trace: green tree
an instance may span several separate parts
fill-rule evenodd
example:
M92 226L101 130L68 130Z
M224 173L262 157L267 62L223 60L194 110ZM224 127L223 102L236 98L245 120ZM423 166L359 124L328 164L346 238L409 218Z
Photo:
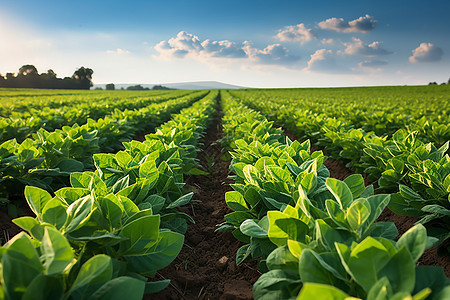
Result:
M77 87L80 89L89 89L93 86L92 77L93 73L94 73L92 69L83 67L81 67L77 70L76 70L72 76L72 80L73 78L77 83Z
M113 83L109 83L108 85L107 83L105 89L108 90L115 90L115 85Z

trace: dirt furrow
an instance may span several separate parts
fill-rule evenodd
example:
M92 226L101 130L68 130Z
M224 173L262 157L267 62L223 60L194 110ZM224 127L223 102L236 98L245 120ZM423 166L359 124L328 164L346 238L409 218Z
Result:
M234 238L231 232L215 232L217 224L224 222L224 215L232 211L226 205L224 196L226 192L231 190L229 184L233 182L227 178L229 171L229 162L222 161L221 157L225 152L217 140L222 138L221 117L221 111L219 110L212 125L208 129L203 148L198 157L202 166L211 174L204 176L191 176L186 180L187 184L193 187L195 192L194 201L183 210L195 219L196 224L189 224L184 246L181 252L174 262L166 268L157 273L156 279L171 279L171 284L160 293L148 295L153 299L252 299L252 286L260 275L257 269L256 262L245 263L236 267L235 258L236 252L242 244Z

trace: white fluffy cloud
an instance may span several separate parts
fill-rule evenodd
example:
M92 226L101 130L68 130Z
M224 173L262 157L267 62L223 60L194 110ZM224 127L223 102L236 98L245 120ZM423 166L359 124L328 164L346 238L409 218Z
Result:
M358 65L360 68L360 69L372 72L377 72L382 70L382 68L380 67L387 65L388 63L387 61L381 60L364 60L366 61L359 62Z
M119 55L130 54L130 51L125 49L118 48L115 50L109 50L108 49L107 54L117 54Z
M274 37L281 41L299 42L303 44L316 38L316 36L312 29L309 29L302 23L297 25L291 26L287 26L282 30L280 30L278 34Z
M377 22L371 15L366 15L354 20L348 22L341 18L336 18L334 17L321 22L317 25L322 29L329 30L333 30L339 32L343 32L347 33L352 32L358 32L365 33L373 30Z
M421 43L420 46L413 50L413 55L409 57L409 61L413 63L432 62L440 61L442 57L444 51L440 48L431 43Z
M346 47L345 52L346 54L351 55L370 56L369 57L373 56L388 55L393 53L383 48L382 47L382 42L376 41L370 44L364 44L361 40L357 38L353 38L353 43L345 43Z
M323 49L319 49L314 53L310 56L310 60L308 61L308 65L305 69L305 71L310 71L322 73L326 73L343 74L348 73L351 71L346 67L337 63L335 56L331 50Z
M193 35L184 31L180 31L177 36L166 41L162 41L153 48L159 53L159 57L164 59L181 58L187 57L201 61L208 62L227 59L229 60L244 59L252 63L267 65L279 65L286 66L300 59L299 57L291 55L288 49L278 44L270 45L261 50L256 48L248 41L240 44L226 40L220 41L215 41L207 40L201 41L198 36Z
M290 54L288 49L284 47L279 44L273 44L268 46L262 50L253 47L250 42L246 41L243 48L250 60L251 60L260 64L271 64L282 65L286 66L295 62L301 58Z

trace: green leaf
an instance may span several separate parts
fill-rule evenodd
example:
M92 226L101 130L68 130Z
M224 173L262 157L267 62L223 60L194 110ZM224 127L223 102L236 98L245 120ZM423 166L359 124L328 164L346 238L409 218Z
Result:
M133 221L122 228L119 236L125 237L129 239L128 241L121 242L120 247L120 251L125 255L135 255L144 252L152 246L158 241L159 232L160 216L158 215L151 215L149 216L145 216Z
M27 288L24 294L21 299L24 300L37 300L58 299L62 299L64 291L64 287L61 278L41 274L34 278L34 279Z
M256 282L253 287L253 298L261 300L286 299L295 299L301 288L301 284L298 276L294 277L290 274L277 269L278 270L272 270L261 275L261 276Z
M146 284L144 281L130 277L118 277L111 280L102 285L94 294L89 296L89 299L96 300L96 299L100 300L104 299L113 300L120 300L124 299L131 300L139 300L143 298L145 287L146 289Z
M71 296L75 298L82 298L86 297L87 298L92 295L92 293L102 286L102 285L111 280L113 273L113 266L110 257L106 255L100 254L102 255L97 255L91 258L82 265L78 274L67 296ZM79 297L75 297L76 294Z
M302 282L311 282L327 284L336 285L342 285L341 281L345 281L345 278L331 265L324 260L321 256L327 254L325 253L319 254L314 251L310 249L303 250L299 260L299 272ZM335 253L330 255L336 255L335 261L338 262L338 257Z
M178 233L169 231L163 231L159 233L157 242L147 250L139 255L131 256L127 256L126 258L130 266L133 270L142 274L148 274L150 275L156 271L168 266L178 255L182 248L184 241L184 236Z
M347 221L352 229L355 231L359 231L364 223L369 217L371 212L370 209L370 205L366 199L362 198L360 198L351 204L347 211L346 216Z
M339 289L329 285L316 283L312 283L307 282L303 286L296 300L312 300L310 299L319 300L347 300L351 299L350 296L345 293Z
M3 247L9 249L1 256L2 268L2 285L4 288L5 295L10 299L20 299L28 287L36 277L40 275L43 268L39 260L37 253L28 236L24 233L19 233Z
M93 211L92 208L94 201L92 195L88 195L76 201L69 206L67 210L67 217L64 226L65 229L64 232L69 233L79 228L85 224L89 219Z
M353 174L344 179L344 183L348 186L352 194L353 198L354 199L358 198L364 191L365 189L364 180L361 174Z
M288 272L298 276L299 261L296 257L291 254L286 244L285 246L279 247L272 251L267 258L266 263L269 270L280 269L284 271L284 272Z
M50 275L59 275L64 273L66 269L74 263L74 254L72 249L69 243L65 237L57 230L52 228L46 227L44 233L44 234L40 248L42 253L41 257L45 270L45 274Z
M48 201L50 201L52 198L50 194L44 190L33 186L26 186L24 191L25 197L30 207L39 219L41 219L41 216L42 210Z
M164 289L170 284L170 280L162 280L158 281L148 282L145 284L145 293L156 293Z
M391 286L387 277L383 277L377 281L371 288L368 293L367 298L367 300L389 300L392 295L392 290Z
M194 175L209 175L211 174L207 172L199 169L197 168L192 168L185 174Z
M60 169L61 171L66 172L82 172L84 169L84 164L81 162L74 159L72 159L66 158L68 159L64 159L58 163L56 167Z
M425 250L426 245L427 241L427 233L425 228L422 224L417 224L402 235L397 242L397 248L406 247L410 253L415 264L421 256Z
M327 178L326 181L326 185L329 191L332 193L339 205L342 210L346 209L351 203L353 199L352 193L347 185L343 182L333 178Z
M236 191L228 191L230 192L226 192L225 197L226 202L229 207L234 211L248 211L249 209L246 203L242 194Z
M186 204L189 203L192 198L194 194L195 193L191 192L189 193L184 195L179 198L178 199L167 206L168 209L178 207Z
M61 201L56 197L46 203L46 204L42 210L42 221L53 225L58 229L60 229L65 223L67 216L66 209Z
M264 238L268 237L268 233L253 220L251 219L247 219L240 225L240 229L242 233L251 237L260 238Z
M236 255L236 264L238 265L241 263L250 256L250 244L246 244L246 245L240 247L237 252Z

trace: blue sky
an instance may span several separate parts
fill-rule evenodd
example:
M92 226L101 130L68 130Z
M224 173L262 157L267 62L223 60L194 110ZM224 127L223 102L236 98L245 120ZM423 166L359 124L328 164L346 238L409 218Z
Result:
M450 77L450 42L449 1L335 1L331 0L303 1L158 1L8 1L0 0L0 73L15 72L24 64L34 64L41 73L51 68L61 77L70 76L77 67L84 66L94 69L94 83L163 83L189 81L213 80L250 87L291 87L426 84L431 81L444 82Z

